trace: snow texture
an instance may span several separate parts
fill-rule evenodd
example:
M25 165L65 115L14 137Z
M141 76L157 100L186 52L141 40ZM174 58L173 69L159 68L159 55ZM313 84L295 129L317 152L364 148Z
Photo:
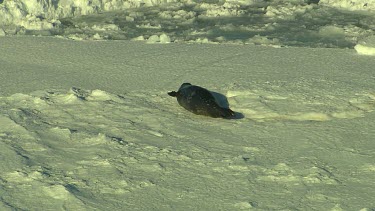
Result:
M375 10L375 2L374 2L371 0L321 0L320 3L323 4L335 7L342 8L349 10Z
M51 38L26 36L22 37L1 37L0 130L0 210L373 210L375 206L373 198L375 162L374 142L375 112L375 96L373 68L375 64L373 57L360 56L350 49L273 48L261 46L180 44L159 45L128 41L83 42ZM242 114L243 118L227 120L195 115L178 106L176 99L167 95L168 91L176 90L184 82L191 82L226 96L231 109Z
M366 55L370 55L374 56L375 54L375 36L369 36L359 42L360 43L355 46L355 50L359 53L358 54Z
M315 1L295 0L291 1L283 0L264 1L260 0L236 1L171 1L101 0L89 1L67 0L5 0L0 6L0 36L9 35L29 35L58 36L78 40L141 40L150 43L188 42L209 43L256 44L278 47L283 46L298 46L319 47L354 48L358 41L374 34L375 26L374 12L375 6L373 2L361 0L354 1L348 0L327 0Z
M219 207L226 210L257 208L266 210L272 207L281 208L277 201L272 202L262 197L272 197L270 191L285 195L282 199L292 204L299 200L289 190L307 189L314 190L304 196L304 206L333 207L338 205L348 208L366 206L366 197L361 200L341 199L342 194L352 193L352 189L339 188L351 183L360 184L357 179L373 174L373 164L366 162L350 169L358 174L352 179L346 177L346 169L316 156L305 150L304 155L288 159L285 154L274 155L282 143L298 133L306 133L295 147L301 150L308 147L313 151L329 152L362 160L374 155L372 151L363 148L335 148L342 140L325 140L321 136L334 135L327 133L310 134L307 130L323 129L312 122L323 122L344 119L363 118L375 108L375 93L367 93L348 99L350 106L340 107L342 100L327 93L319 99L305 101L307 96L289 95L262 90L242 91L228 91L227 95L234 109L244 113L247 118L259 122L275 122L265 124L275 128L270 130L249 121L236 122L212 120L195 116L178 108L164 93L136 93L119 96L100 90L84 90L73 88L66 92L52 91L39 91L29 94L15 94L8 97L1 97L0 136L3 154L1 175L3 194L2 202L15 209L35 209L36 207L73 210L107 209L136 208L144 210L181 210L187 207L207 210ZM341 189L340 193L332 193L320 188L324 186ZM305 128L301 125L291 123L287 121L305 122ZM277 162L269 163L262 159L271 159ZM276 142L274 135L283 134ZM282 122L290 126L280 126L277 122ZM336 127L338 133L345 131ZM332 111L325 111L328 105ZM289 130L289 136L282 130ZM302 109L299 104L307 104ZM257 194L248 194L249 190ZM295 150L282 148L291 152ZM224 198L228 201L222 204Z
M352 210L375 211L374 193L375 185L375 76L375 3L368 0L113 0L0 0L0 210L213 210ZM185 110L167 92L177 90L185 81L204 87L213 92L218 101L225 102L237 115L232 119L216 119L194 114Z

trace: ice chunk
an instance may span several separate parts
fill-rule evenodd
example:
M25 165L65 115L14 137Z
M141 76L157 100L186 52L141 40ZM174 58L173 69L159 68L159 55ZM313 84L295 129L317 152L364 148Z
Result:
M161 34L160 37L160 43L170 43L171 41L170 37L169 36L165 34Z
M375 55L375 36L371 36L364 38L365 39L359 41L357 45L354 47L358 54L365 55Z

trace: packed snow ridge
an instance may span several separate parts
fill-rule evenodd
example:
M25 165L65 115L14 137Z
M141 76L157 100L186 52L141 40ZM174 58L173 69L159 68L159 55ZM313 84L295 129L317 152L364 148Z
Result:
M75 0L5 0L0 7L0 24L6 25L13 24L17 26L25 27L27 29L49 29L53 28L53 24L56 23L59 18L70 17L82 15L86 15L96 13L103 11L119 10L134 7L140 7L141 5L150 5L157 4L159 1L148 1L126 0L128 1L120 0L97 0L91 1L81 0L83 1Z
M273 0L205 1L183 0L94 0L90 1L68 0L5 0L0 2L0 35L31 35L58 36L78 40L112 40L142 40L152 43L187 42L250 44L268 45L277 47L286 46L329 47L352 48L366 37L374 35L375 25L375 19L373 14L375 10L375 3L368 0L291 0Z

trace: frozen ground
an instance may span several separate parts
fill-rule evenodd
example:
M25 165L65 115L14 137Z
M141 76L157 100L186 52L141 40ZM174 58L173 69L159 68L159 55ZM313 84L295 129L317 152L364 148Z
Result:
M375 58L375 4L368 0L272 0L210 1L36 0L0 0L0 210L266 210L350 210L373 211L375 207L373 198L375 186L375 78L374 74ZM189 82L225 95L230 106L241 118L226 120L194 115L180 107L174 98L168 96L166 92L176 90L184 82Z
M375 113L375 96L373 68L375 64L373 57L359 56L354 50L295 48L273 48L260 46L183 44L151 45L140 42L113 41L107 42L80 42L51 38L21 37L1 37L0 42L1 47L0 120L1 167L0 178L0 210L261 210L373 210L375 206L373 199L375 163L374 141ZM179 107L175 98L168 97L167 92L178 88L181 83L187 81L203 86L227 96L231 108L245 116L241 119L225 120L194 115Z
M374 35L375 25L375 5L372 1L358 0L354 1L348 0L274 0L208 1L147 1L99 0L93 1L63 0L5 0L0 6L0 35L32 35L55 36L79 40L145 40L149 42L184 42L217 43L254 44L277 46L297 46L320 47L352 48L360 41Z

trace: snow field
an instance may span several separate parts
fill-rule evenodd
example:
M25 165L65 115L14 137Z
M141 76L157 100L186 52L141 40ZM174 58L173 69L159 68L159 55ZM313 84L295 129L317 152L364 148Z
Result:
M343 8L349 10L374 10L375 8L375 3L369 0L346 0L321 0L320 3L334 7Z
M3 182L2 186L7 193L4 201L19 209L25 209L38 206L57 209L105 209L109 206L114 209L119 209L116 204L108 204L108 200L120 200L122 205L132 207L135 199L148 201L142 205L135 203L142 209L162 208L153 206L153 201L160 198L153 194L151 199L149 193L164 192L163 198L168 201L163 209L171 210L175 207L213 208L217 202L225 209L246 209L253 208L266 209L273 205L252 194L253 200L248 199L246 192L254 189L261 197L270 193L262 193L260 186L265 185L276 188L281 184L289 188L276 191L287 196L292 203L295 199L288 193L288 189L298 186L315 189L322 185L339 186L344 182L339 174L313 157L301 157L304 164L279 162L274 164L263 164L262 157L269 157L268 147L261 144L262 136L247 142L254 132L262 128L252 123L269 121L286 124L290 121L327 121L334 117L342 119L363 117L375 109L375 95L369 93L346 100L352 104L341 108L342 100L329 94L320 98L308 100L310 92L303 96L296 94L284 97L274 93L286 93L279 90L274 92L262 90L244 91L228 91L227 96L232 109L243 113L246 117L241 120L212 119L207 117L194 115L178 106L176 100L163 93L132 93L122 96L116 95L99 90L92 91L73 88L67 92L56 91L39 91L28 94L17 94L0 98L0 137L7 153L3 158L7 163L16 162L16 165L5 165L0 176ZM340 206L341 199L327 198L324 194L312 195L307 194L303 203L324 206L337 201L329 206ZM368 162L357 167L357 171L367 174L372 173L373 167ZM228 202L222 204L222 191L226 192ZM336 115L324 113L328 106ZM315 142L307 144L302 142L300 147L307 147ZM206 196L206 189L215 191ZM201 200L201 205L192 204ZM267 132L263 138L273 134ZM21 167L24 162L28 166Z
M313 95L306 95L306 91L299 93L294 92L286 95L286 96L275 95L266 91L255 90L251 92L229 91L227 95L233 107L244 114L246 117L256 121L275 121L280 120L303 121L328 121L334 118L354 118L363 117L366 113L374 111L375 103L375 97L374 93L359 93L344 100L342 95L336 96L329 94L325 96Z
M210 45L174 43L169 45L150 45L142 42L112 41L98 42L86 41L82 42L53 38L27 36L23 37L0 37L1 82L0 87L0 210L94 210L121 210L125 208L132 210L280 210L284 209L319 210L372 210L375 206L371 194L374 188L374 112L373 58L359 55L351 49L272 48L253 45ZM231 108L245 117L237 119L227 120L194 115L179 106L175 99L166 94L176 89L184 82L190 82L226 96Z
M320 1L318 5L301 0L293 1L232 1L204 2L182 1L124 1L120 0L102 1L40 1L36 0L30 1L19 0L13 1L5 1L0 6L0 36L9 35L31 35L54 36L77 40L141 40L150 43L188 42L207 43L255 44L279 47L286 46L330 47L345 48L353 48L363 38L374 35L373 3L366 1ZM353 9L357 12L349 12Z

